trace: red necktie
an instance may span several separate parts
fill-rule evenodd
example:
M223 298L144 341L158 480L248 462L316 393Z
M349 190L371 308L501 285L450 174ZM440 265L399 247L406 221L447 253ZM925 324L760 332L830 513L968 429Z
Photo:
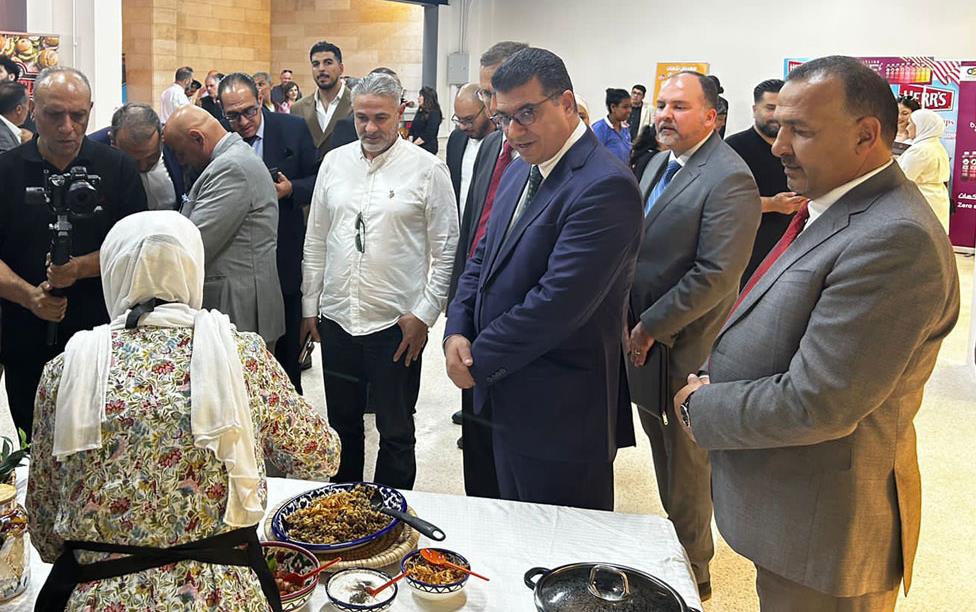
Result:
M507 139L503 143L502 151L496 162L491 179L488 190L474 238L471 243L469 254L469 258L473 256L480 241L486 232L486 228L490 215L501 178L505 170L512 160L512 147Z
M737 299L730 312L730 316L762 277L795 240L804 228L809 216L808 204L804 204L796 213L787 229L781 238L755 271Z

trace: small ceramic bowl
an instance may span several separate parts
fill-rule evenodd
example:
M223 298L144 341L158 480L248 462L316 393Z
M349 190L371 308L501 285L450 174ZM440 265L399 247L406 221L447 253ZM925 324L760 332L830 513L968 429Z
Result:
M337 572L331 576L326 584L326 591L332 606L339 610L347 612L381 612L391 607L397 595L398 589L397 584L393 584L385 589L374 598L363 593L363 586L376 588L388 582L391 577L382 571L366 568L353 568Z
M416 579L409 574L403 579L415 593L419 597L432 600L440 600L450 598L464 589L469 578L468 574L458 581L446 584L429 584ZM446 549L432 548L445 555L448 561L465 568L470 569L470 564L464 557L457 553ZM420 555L420 550L416 550L405 556L401 562L401 571L405 571L415 558L419 562L425 562Z
M273 573L277 571L293 572L299 574L305 574L318 567L320 563L313 553L299 546L283 542L267 542L261 542L262 549L266 560ZM318 576L309 577L297 590L287 593L282 592L281 596L282 606L285 612L297 610L304 606L310 599L318 582Z

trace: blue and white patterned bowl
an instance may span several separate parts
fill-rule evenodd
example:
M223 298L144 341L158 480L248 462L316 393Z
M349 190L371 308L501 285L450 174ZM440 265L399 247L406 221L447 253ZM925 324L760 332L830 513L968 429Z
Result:
M309 507L317 499L331 495L339 491L349 491L359 484L379 489L388 507L406 512L407 503L403 495L396 489L372 482L354 482L352 483L334 483L302 493L292 498L280 506L271 519L271 530L277 540L292 543L318 553L334 553L360 547L382 537L391 531L401 521L391 517L385 527L373 533L351 541L331 544L306 542L290 537L284 519L297 510Z
M309 572L319 566L319 561L311 552L293 544L282 542L261 542L262 551L271 571L280 570L297 573L301 575ZM318 583L318 575L307 579L299 589L291 593L280 595L284 612L297 610L305 606L310 599Z
M464 589L470 576L466 573L463 578L457 582L441 585L429 584L416 579L408 574L404 579L417 596L427 599L434 600L446 599L452 597L459 592ZM465 568L470 569L470 563L461 555L449 550L438 548L431 548L445 555L448 561ZM420 550L416 550L405 556L401 561L401 572L405 572L408 564L413 559L419 557Z

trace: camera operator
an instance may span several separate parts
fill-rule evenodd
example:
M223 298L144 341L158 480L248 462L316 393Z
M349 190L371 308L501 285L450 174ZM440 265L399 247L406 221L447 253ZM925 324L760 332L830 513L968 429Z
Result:
M146 209L146 198L135 162L120 151L84 138L91 108L91 88L85 75L73 68L57 67L44 70L35 82L35 112L38 137L0 156L0 286L0 329L0 363L4 363L6 390L14 423L30 435L35 393L45 363L61 352L73 333L109 322L100 281L99 250L106 233L119 218ZM75 166L100 177L99 214L73 219L71 259L63 266L47 265L51 241L50 223L55 220L48 206L26 202L26 188L48 187L47 176L66 173ZM47 346L47 322L60 322L56 345ZM63 290L63 298L50 293L55 288Z

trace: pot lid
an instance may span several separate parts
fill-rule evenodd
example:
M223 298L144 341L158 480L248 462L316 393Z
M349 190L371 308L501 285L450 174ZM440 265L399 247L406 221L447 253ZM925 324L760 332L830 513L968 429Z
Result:
M608 564L578 563L557 568L542 576L536 584L535 597L538 610L548 612L685 612L687 608L679 595L664 582L642 571L627 567ZM536 570L531 570L526 576L527 581L533 572L542 573Z

